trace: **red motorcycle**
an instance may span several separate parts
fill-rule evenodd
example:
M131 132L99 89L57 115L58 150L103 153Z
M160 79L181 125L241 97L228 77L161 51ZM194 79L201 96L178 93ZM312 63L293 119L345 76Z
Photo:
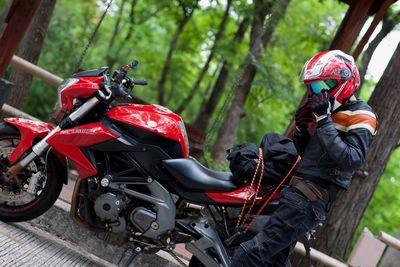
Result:
M49 209L57 199L63 186L68 180L67 160L72 161L80 177L75 185L71 206L71 216L77 224L95 231L109 231L119 233L128 233L130 245L135 249L132 258L139 252L153 253L159 250L171 252L177 243L185 243L187 250L193 254L190 266L230 266L230 251L242 238L236 238L239 231L245 227L249 220L239 229L235 226L238 219L240 208L247 199L254 199L254 206L262 205L268 198L273 197L263 214L268 214L277 206L279 195L271 195L271 191L265 190L256 196L255 185L239 184L233 180L231 173L210 170L189 156L189 143L184 123L180 117L164 107L157 105L113 104L114 100L125 103L133 101L128 91L136 85L146 85L147 81L134 79L126 75L128 70L137 66L137 60L115 72L110 78L107 68L80 72L65 80L58 88L58 113L60 121L57 127L47 123L17 118L6 118L0 125L0 219L9 222L25 221L37 217Z

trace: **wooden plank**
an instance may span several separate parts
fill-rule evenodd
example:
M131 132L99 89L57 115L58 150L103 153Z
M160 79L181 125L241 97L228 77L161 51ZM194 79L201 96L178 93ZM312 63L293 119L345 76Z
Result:
M9 12L6 20L8 23L0 39L0 77L2 77L7 67L10 62L12 57L16 50L19 43L22 39L28 27L39 4L41 0L14 0Z

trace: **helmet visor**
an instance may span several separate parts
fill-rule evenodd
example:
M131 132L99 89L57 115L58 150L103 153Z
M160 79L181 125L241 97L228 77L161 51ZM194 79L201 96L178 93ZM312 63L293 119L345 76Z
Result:
M307 84L306 85L308 89L311 94L316 94L316 95L320 94L323 90L325 90L329 92L334 89L338 86L338 81L335 79L327 79L329 80L318 81Z

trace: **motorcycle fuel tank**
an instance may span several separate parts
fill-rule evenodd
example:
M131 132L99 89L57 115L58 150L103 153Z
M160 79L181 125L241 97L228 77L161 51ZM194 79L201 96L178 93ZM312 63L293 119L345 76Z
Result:
M131 105L118 106L113 108L105 114L110 118L110 119L125 124L141 128L145 130L167 138L179 143L182 150L183 157L187 158L189 154L189 148L187 132L182 119L176 114L164 107L157 105L147 105L129 104Z

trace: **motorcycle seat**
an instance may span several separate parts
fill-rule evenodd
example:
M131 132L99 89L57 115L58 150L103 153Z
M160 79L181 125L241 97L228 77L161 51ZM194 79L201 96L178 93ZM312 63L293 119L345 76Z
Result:
M176 180L178 182L191 191L223 192L227 192L235 190L238 186L234 182L233 176L231 172L227 172L215 171L207 168L201 164L194 158L187 158L183 159L173 159L163 160L163 165L167 170Z

